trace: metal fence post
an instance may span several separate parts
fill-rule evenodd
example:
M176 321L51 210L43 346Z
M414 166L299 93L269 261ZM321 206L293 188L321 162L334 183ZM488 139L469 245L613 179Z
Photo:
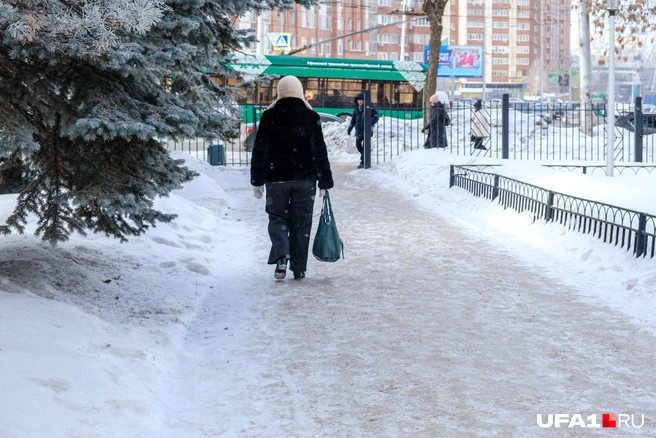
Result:
M252 119L253 127L252 132L253 137L253 142L257 134L258 125L257 116L257 106L255 103L252 107Z
M554 193L553 191L549 191L545 213L545 220L548 221L552 221L554 213L553 208L554 197Z
M499 193L499 182L500 178L499 175L495 174L494 177L494 185L492 191L492 200L494 200L498 197Z
M371 167L371 135L370 137L371 129L371 110L369 106L371 101L370 93L369 89L363 92L364 96L364 124L363 133L364 137L363 141L364 157L364 168L367 169Z
M449 184L449 188L453 187L455 183L455 167L454 165L450 165L450 175Z
M642 107L642 97L635 97L634 123L635 128L634 133L634 156L636 162L643 162L643 133L644 123Z
M647 218L646 214L641 213L639 217L638 229L636 233L636 243L635 247L636 257L644 256L646 251L647 242L646 233L645 235Z
M502 99L502 159L509 159L509 94L503 94Z

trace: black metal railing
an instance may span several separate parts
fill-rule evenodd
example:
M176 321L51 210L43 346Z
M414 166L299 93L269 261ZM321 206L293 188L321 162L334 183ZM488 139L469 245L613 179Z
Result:
M489 165L482 166L470 165L463 166L451 165L450 178L450 187L456 186L464 189L477 196L496 201L505 208L510 208L520 212L528 211L533 214L534 220L544 220L560 224L572 230L594 236L601 240L632 252L637 257L647 257L654 258L656 251L656 216L616 206L563 194L496 174L482 171L481 167L487 169Z
M606 161L607 147L607 126L608 112L605 103L586 105L522 102L512 103L506 95L500 103L489 103L482 109L490 118L489 132L483 143L484 149L476 149L472 140L472 104L461 101L454 101L448 111L452 122L447 128L448 151L456 154L520 160L557 160ZM404 152L423 148L427 136L421 131L425 123L422 107L398 109L379 107L380 118L374 129L374 135L371 140L371 160L373 164L388 161ZM643 113L641 99L637 98L634 104L615 105L616 128L612 152L616 163L656 162L656 114ZM221 142L198 139L168 142L169 149L185 151L202 159L206 159L207 147L213 144L222 144L225 150L225 164L239 166L249 165L252 141L257 124L253 122L266 107L251 107L253 114L244 114L239 137ZM334 137L332 147L346 148L346 142Z
M603 173L605 176L607 167L604 165L584 165L562 164L544 164L541 166L556 169L563 169L571 171L580 170L584 174L588 174ZM656 165L619 165L615 164L612 169L616 170L621 176L624 173L631 173L635 174L646 173L650 174L656 172Z

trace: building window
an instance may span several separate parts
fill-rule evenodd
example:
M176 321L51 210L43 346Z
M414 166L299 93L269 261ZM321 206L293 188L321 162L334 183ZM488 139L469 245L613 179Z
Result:
M307 28L307 10L303 9L301 12L301 27L303 28Z
M347 21L348 26L348 30L351 31L353 30L352 20L353 19L349 17Z
M424 34L413 34L411 37L411 41L415 44L428 45L430 37L430 35Z
M344 52L343 47L343 41L341 40L337 40L337 54L339 55L343 55Z
M492 49L492 53L497 54L508 54L509 52L509 47L505 46L493 46Z
M483 39L483 35L481 34L468 34L467 38L471 41L482 41Z
M509 16L509 10L507 9L496 9L493 11L493 15L502 17Z
M314 45L316 42L316 38L312 37L314 38L311 38L311 43L310 41L311 46L310 51L311 54L316 54L316 45Z
M520 42L529 42L530 40L530 35L522 34L518 34L517 37L517 41Z
M328 5L320 5L319 8L320 25L320 29L325 30L332 30L332 7Z
M508 76L508 72L505 70L493 70L492 72L492 76L498 76L496 77L504 76Z
M348 40L348 49L349 51L353 51L353 42L352 40Z
M484 23L483 22L475 21L468 21L467 24L468 27L473 28L482 28L484 27Z
M315 7L311 6L308 11L308 28L312 29L316 28L316 16Z
M423 52L413 52L412 55L412 61L417 62L423 63L424 59L424 55Z
M302 37L301 40L301 45L303 46L307 45L307 39L306 37ZM307 49L305 50L303 50L303 54L306 54L307 53Z
M492 40L495 41L508 41L508 34L501 34L495 33L494 35L493 33Z
M362 51L362 41L357 41L357 49L358 51Z
M493 28L498 29L505 29L509 28L509 23L507 22L493 22Z
M508 65L509 63L509 62L508 58L493 58L492 60L492 64L497 65Z
M328 43L324 43L325 49L325 55L327 56L331 56L331 44L329 41Z
M517 61L517 65L529 65L530 63L530 59L528 58L517 58L516 63Z
M520 30L530 30L530 23L517 22L517 29Z
M467 15L468 14L469 16L476 15L484 15L484 9L468 9Z
M524 18L526 19L531 17L530 12L528 11L520 11L517 16L519 17L517 18Z
M517 53L522 54L530 54L530 47L526 46L517 46Z

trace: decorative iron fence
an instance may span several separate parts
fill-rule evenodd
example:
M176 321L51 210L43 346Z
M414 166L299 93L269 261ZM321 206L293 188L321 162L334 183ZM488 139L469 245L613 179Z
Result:
M550 165L548 164L544 164L541 166L557 169L565 169L571 171L579 169L581 170L582 174L590 174L601 173L606 174L606 165L581 165L559 164ZM624 173L631 173L635 174L646 173L650 174L656 172L656 165L619 165L615 164L612 169L616 170L621 176Z
M481 171L494 166L488 165L481 166L471 165L461 166L451 165L450 176L450 187L456 186L465 189L474 195L497 201L505 208L510 208L520 212L530 211L535 220L541 219L561 224L569 229L594 236L606 242L633 252L636 257L647 257L654 258L656 251L656 216L548 190L540 187L492 173Z
M489 132L483 143L484 149L475 149L471 138L473 107L468 103L456 101L448 110L452 123L447 127L448 151L457 154L508 159L606 161L607 147L607 110L605 104L596 104L585 107L561 104L526 102L511 103L506 95L501 103L490 103L482 110L488 115L490 122ZM422 113L422 108L410 108L398 109L379 107L380 118L374 129L374 135L371 140L371 164L387 161L406 151L423 148L427 136L422 131L425 119L416 116ZM613 152L615 162L656 162L656 114L643 114L640 99L636 98L635 104L615 107L616 124L615 141ZM248 166L256 127L252 122L266 107L253 108L256 114L242 116L240 135L236 138L222 142L199 139L167 142L170 150L182 150L202 159L207 159L207 147L213 144L221 144L225 150L225 165ZM334 115L322 114L323 123L341 123L343 129L340 134L342 138L333 147L346 147L346 120L342 121Z

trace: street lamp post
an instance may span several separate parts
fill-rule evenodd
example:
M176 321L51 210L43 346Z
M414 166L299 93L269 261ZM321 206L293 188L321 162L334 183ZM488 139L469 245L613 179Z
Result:
M609 24L609 57L610 55L609 64L608 99L607 120L608 132L606 158L606 176L613 177L615 130L615 40L615 15L617 11L617 0L608 0Z
M540 7L540 91L540 100L542 101L544 98L544 36L544 0L541 0Z
M487 35L486 28L487 17L485 17L483 23L483 48L482 71L482 102L485 103L486 99L486 85L487 81L486 78L487 68L486 70L487 56L486 50L487 46L486 39Z

